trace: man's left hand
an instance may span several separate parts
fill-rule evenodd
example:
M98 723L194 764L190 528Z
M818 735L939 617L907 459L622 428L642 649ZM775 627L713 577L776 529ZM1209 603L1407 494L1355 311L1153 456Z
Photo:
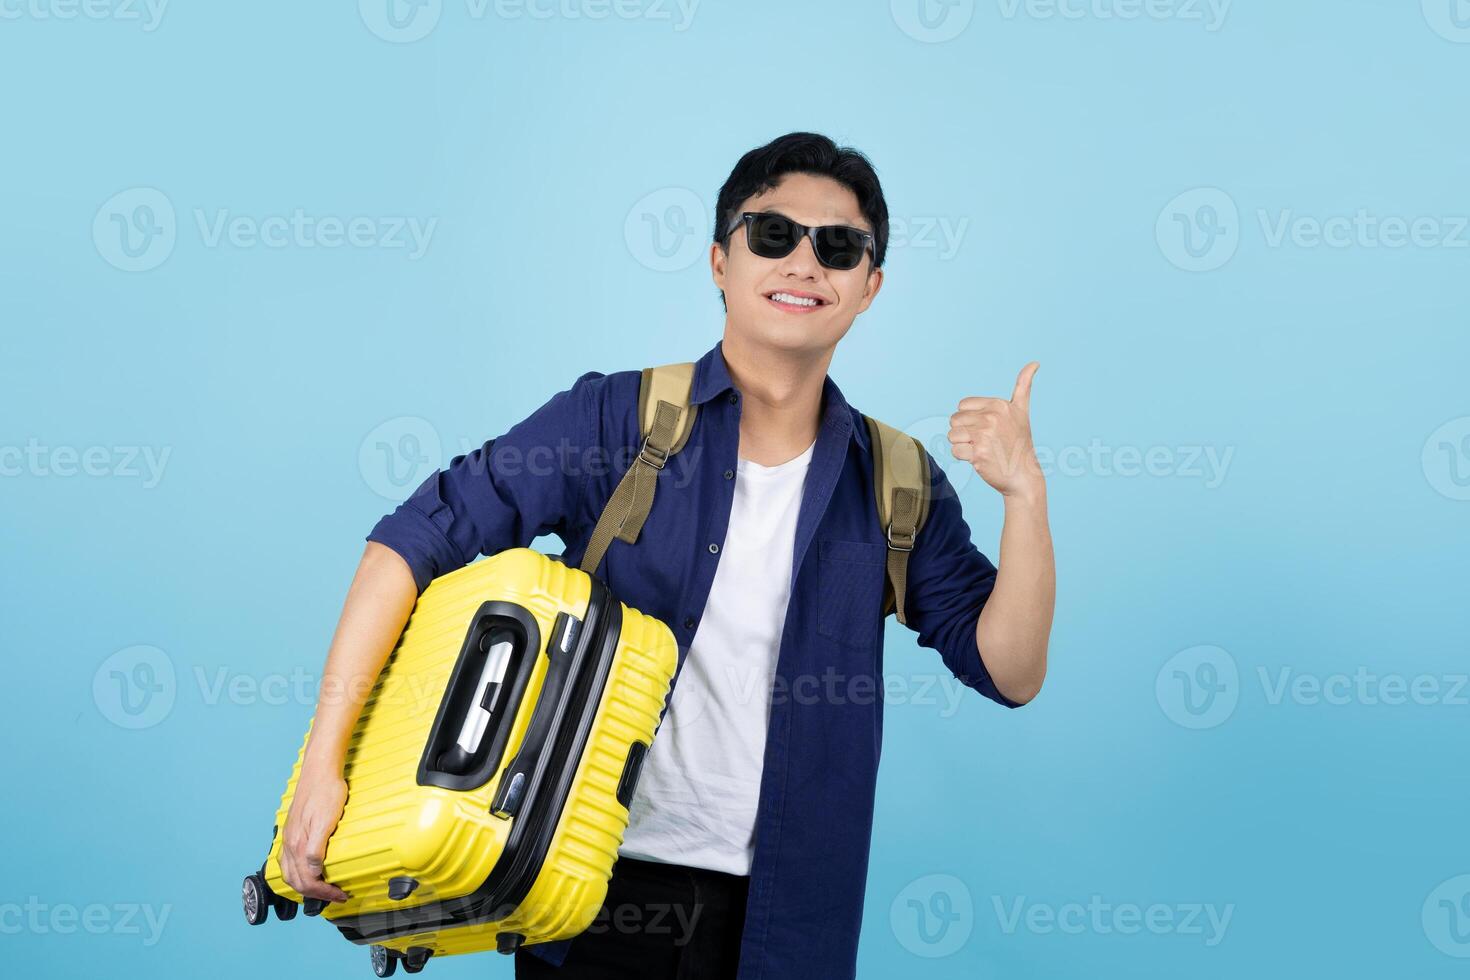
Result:
M948 434L953 455L958 459L967 460L990 486L1006 496L1022 495L1044 491L1044 478L1035 454L1029 416L1032 383L1040 362L1031 362L1021 369L1010 399L974 396L962 398L951 418L951 427Z

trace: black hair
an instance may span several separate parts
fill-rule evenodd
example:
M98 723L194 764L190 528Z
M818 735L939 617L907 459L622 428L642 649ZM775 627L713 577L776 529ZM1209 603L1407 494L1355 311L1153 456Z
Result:
M714 242L728 250L728 229L740 205L747 199L777 186L783 177L792 172L833 178L854 193L862 213L871 226L874 234L873 268L881 268L885 257L889 228L888 210L878 177L871 163L863 153L851 147L840 147L824 135L808 132L794 132L779 137L765 145L749 151L742 156L719 191L715 212Z

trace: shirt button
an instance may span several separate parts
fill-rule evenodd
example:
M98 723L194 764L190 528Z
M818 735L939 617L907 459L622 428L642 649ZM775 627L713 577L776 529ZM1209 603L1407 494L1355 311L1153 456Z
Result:
M724 478L728 480L729 479L733 479L734 475L734 471L730 469L724 470Z
M695 619L691 616L686 616L683 622L683 625L686 630L692 630L695 625Z
M728 399L729 403L733 404L738 401L738 394L733 391L728 394Z
M719 545L713 542L708 545L708 549L711 554L717 554L719 550Z

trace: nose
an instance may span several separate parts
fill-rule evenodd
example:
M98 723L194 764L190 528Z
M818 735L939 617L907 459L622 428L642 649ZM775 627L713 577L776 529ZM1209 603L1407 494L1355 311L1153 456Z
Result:
M778 271L781 275L799 278L810 281L816 281L819 275L820 264L816 257L810 237L804 236L793 251L780 260Z

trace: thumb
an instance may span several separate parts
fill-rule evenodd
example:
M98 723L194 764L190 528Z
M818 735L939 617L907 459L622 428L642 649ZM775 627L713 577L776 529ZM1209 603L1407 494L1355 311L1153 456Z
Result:
M1029 410L1029 405L1033 379L1039 368L1039 362L1034 361L1027 364L1020 372L1011 399L1012 403L1016 404L1024 410Z

